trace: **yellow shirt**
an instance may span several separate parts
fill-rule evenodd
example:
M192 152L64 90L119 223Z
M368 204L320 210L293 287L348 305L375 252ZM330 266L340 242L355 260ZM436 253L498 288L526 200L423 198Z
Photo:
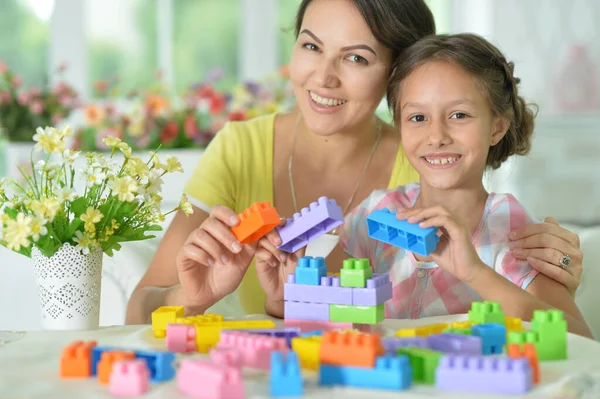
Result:
M201 204L205 211L216 205L225 205L239 214L255 202L267 201L274 204L273 181L273 150L275 113L247 121L239 122L228 122L220 132L213 139L201 157L184 190L196 205ZM265 294L259 283L253 261L237 291L237 298L244 312L248 314L264 313ZM399 150L395 162L388 189L418 181L418 175L406 159L403 151Z

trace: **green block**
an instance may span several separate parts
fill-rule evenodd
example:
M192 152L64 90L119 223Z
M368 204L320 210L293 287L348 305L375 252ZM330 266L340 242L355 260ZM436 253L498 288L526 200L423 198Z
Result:
M538 340L536 347L539 360L562 360L567 358L567 323L562 312L558 310L536 310L531 324L531 328L537 335Z
M340 283L341 287L346 287L365 288L367 279L371 278L373 273L368 259L347 259L343 261L343 266L340 272Z
M451 327L453 328L448 328L444 330L443 329L443 333L457 334L462 335L466 335L470 336L472 334L470 328L457 328Z
M505 317L504 313L501 309L499 303L495 302L486 301L482 302L473 302L471 309L468 313L469 321L480 324L484 324L491 323L505 325Z
M382 322L385 316L384 303L376 306L363 306L341 305L330 305L330 322L342 322L366 324L376 324Z
M409 357L411 366L413 370L413 381L431 385L435 384L436 370L440 359L443 353L425 348L402 347L397 350L397 355L406 355Z
M507 342L509 344L522 344L531 343L537 345L538 341L538 336L536 332L532 331L521 331L517 332L513 331L508 333Z

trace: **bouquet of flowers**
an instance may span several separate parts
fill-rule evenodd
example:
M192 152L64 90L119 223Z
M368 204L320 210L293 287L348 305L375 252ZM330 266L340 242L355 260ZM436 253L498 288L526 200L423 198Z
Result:
M74 109L79 105L78 93L65 82L59 82L52 87L47 84L41 88L37 87L27 88L22 87L22 81L20 77L8 69L6 65L0 62L0 126L10 141L27 141L31 139L36 126L49 126L57 124L69 116ZM60 74L67 68L63 65L58 68L56 72Z
M107 136L103 140L111 154L86 153L84 162L78 162L79 153L66 148L66 139L71 133L69 126L59 130L53 127L38 128L33 138L36 144L32 152L42 152L43 158L32 166L32 173L23 172L24 185L13 181L0 181L0 244L29 257L33 246L46 256L51 257L66 243L86 254L99 248L109 256L120 249L122 242L143 240L153 238L148 232L162 230L159 224L168 213L181 210L188 215L193 211L184 194L178 207L165 214L161 212L161 198L162 179L167 173L183 172L180 162L175 157L168 157L163 163L156 152L151 152L147 162L133 155L130 146L116 137Z

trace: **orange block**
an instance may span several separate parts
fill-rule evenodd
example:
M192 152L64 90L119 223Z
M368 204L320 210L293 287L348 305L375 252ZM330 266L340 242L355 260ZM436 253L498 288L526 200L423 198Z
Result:
M60 361L60 378L87 378L91 376L92 360L92 349L97 345L97 341L90 341L85 343L82 341L75 341L63 349L62 355Z
M533 371L533 375L534 383L538 384L539 380L539 363L536 350L535 345L531 343L526 343L523 345L515 343L507 345L508 356L512 358L520 358L524 357L528 359L530 363L531 367Z
M368 334L351 332L329 331L324 333L321 343L320 356L321 364L344 366L367 367L374 368L376 357L383 355L384 351L380 336L376 334Z
M245 244L249 244L257 241L280 224L280 218L276 209L267 202L257 202L248 207L244 212L239 214L240 223L232 228L232 231L240 243Z
M98 381L103 384L107 384L109 383L113 365L116 362L124 360L132 360L135 358L135 354L132 352L112 351L114 352L103 352L101 356L100 362L98 363L97 368Z

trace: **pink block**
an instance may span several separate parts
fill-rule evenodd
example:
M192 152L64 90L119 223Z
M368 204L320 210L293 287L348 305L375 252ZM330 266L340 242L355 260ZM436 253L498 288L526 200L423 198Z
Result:
M186 359L181 362L177 375L177 384L180 391L185 394L198 399L241 399L245 397L245 392L244 385L241 374L241 369L212 363L210 361L199 359Z
M134 360L118 361L112 367L109 390L112 395L125 397L138 396L145 394L149 388L150 373L146 361L139 359Z
M168 324L166 332L166 346L168 350L179 353L192 352L197 351L197 345L195 340L196 336L196 328L195 326L180 324Z
M232 367L239 368L243 367L243 355L241 351L237 349L233 348L215 348L209 351L210 358L215 364Z
M355 329L365 333L372 333L382 335L386 332L382 325L358 324L359 323L336 322L320 321L310 320L285 319L284 322L286 327L293 327L300 328L301 332L309 332L317 330L329 331L336 330Z
M270 370L271 352L276 351L288 352L287 344L285 339L276 337L264 336L242 332L234 331L222 331L219 342L216 347L219 349L227 349L231 348L236 349L241 352L244 366L256 368L264 370Z

